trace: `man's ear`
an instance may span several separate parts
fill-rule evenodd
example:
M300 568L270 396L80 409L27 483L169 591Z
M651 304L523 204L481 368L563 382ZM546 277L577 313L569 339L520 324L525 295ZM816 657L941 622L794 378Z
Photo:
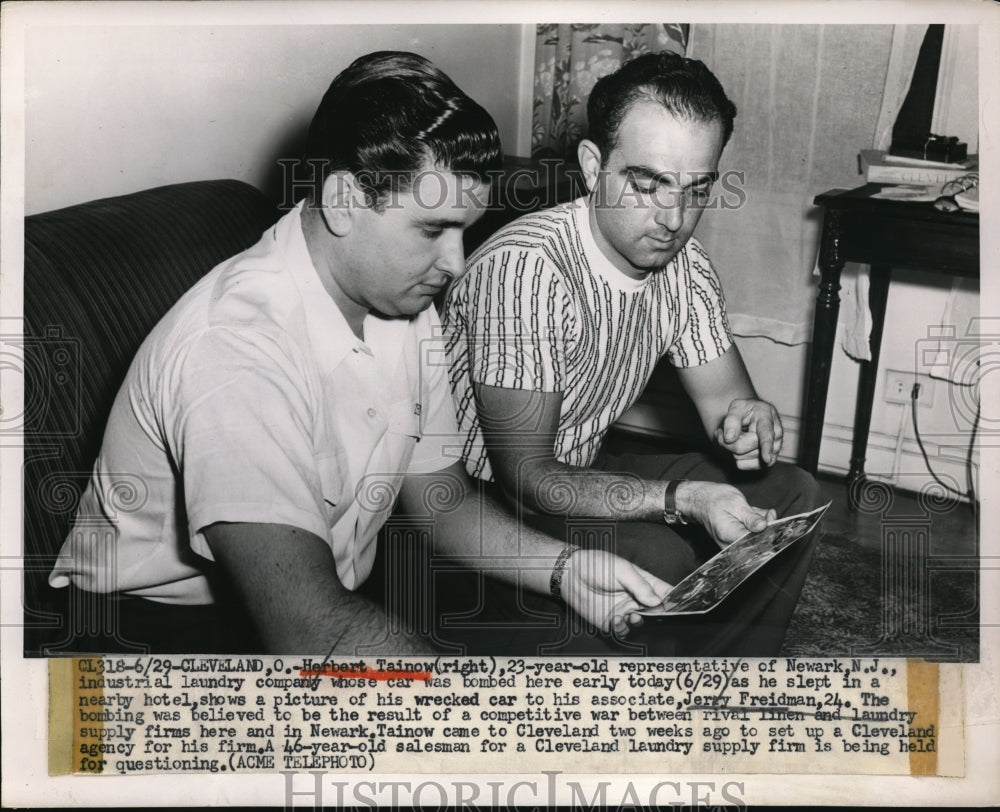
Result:
M581 168L588 191L592 193L598 181L601 169L602 161L601 152L595 143L584 138L578 145L578 161Z
M349 172L333 172L325 179L322 190L321 213L325 223L330 232L336 236L345 236L351 231L353 210L356 204L356 197L360 192L353 174Z

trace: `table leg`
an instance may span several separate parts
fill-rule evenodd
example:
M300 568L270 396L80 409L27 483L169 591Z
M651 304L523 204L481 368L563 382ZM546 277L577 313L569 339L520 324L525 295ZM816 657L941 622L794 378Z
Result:
M817 297L810 357L807 398L800 455L801 465L806 471L815 474L817 470L839 307L840 278L844 265L838 250L840 223L839 212L826 212L820 251L821 280Z
M870 271L869 304L872 321L870 340L871 360L861 362L852 444L852 451L847 482L850 508L855 509L857 505L854 496L856 492L855 483L864 477L864 469L881 345L891 272L891 268L886 265L872 265Z

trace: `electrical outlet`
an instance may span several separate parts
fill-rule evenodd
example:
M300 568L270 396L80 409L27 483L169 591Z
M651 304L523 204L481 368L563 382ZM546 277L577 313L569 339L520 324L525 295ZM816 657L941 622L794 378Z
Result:
M920 387L917 402L919 406L931 407L933 403L933 381L928 375L919 375L912 372L905 372L891 369L886 371L885 380L885 401L892 403L909 404L911 400L911 394L914 383L918 383Z

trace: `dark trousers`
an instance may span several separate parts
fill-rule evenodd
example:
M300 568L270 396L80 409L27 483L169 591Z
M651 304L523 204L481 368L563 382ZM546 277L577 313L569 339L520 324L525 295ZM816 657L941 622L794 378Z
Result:
M409 574L426 587L423 596L415 598L412 578L408 604L424 614L411 630L429 632L440 649L457 653L523 656L551 655L770 656L777 655L804 583L818 533L799 541L767 563L714 609L704 614L647 619L622 640L602 635L554 599L492 578L491 574L456 570L429 556L420 562L411 538L383 539L387 553L384 580L394 585L389 601ZM608 549L674 585L719 550L699 525L674 526L653 522L620 522L598 519L571 519L533 514L522 517L525 523L567 543ZM629 473L648 479L682 479L728 482L743 492L751 506L775 510L780 518L818 507L818 487L811 476L795 466L781 463L761 472L741 472L724 467L708 456L698 453L678 455L633 454L601 457L594 467L599 470Z

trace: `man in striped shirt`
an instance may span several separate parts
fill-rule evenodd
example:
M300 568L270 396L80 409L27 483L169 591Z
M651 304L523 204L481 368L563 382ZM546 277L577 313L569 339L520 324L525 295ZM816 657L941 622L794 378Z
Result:
M492 482L521 509L525 522L565 534L568 526L615 527L611 536L618 553L674 584L711 554L691 531L675 532L686 521L705 529L701 536L723 546L779 517L815 507L817 486L807 473L777 460L782 441L781 421L774 406L758 397L729 330L721 287L703 246L692 237L717 175L720 155L732 132L735 108L714 76L700 62L665 53L641 56L596 84L588 104L590 137L579 144L578 156L589 195L577 201L523 217L500 230L468 260L468 273L450 289L443 316L466 467L472 475ZM776 654L798 597L811 554L811 543L802 542L753 579L752 587L697 623L672 622L665 653ZM664 354L675 367L709 434L737 468L700 454L611 457L600 452L608 428L636 401Z

